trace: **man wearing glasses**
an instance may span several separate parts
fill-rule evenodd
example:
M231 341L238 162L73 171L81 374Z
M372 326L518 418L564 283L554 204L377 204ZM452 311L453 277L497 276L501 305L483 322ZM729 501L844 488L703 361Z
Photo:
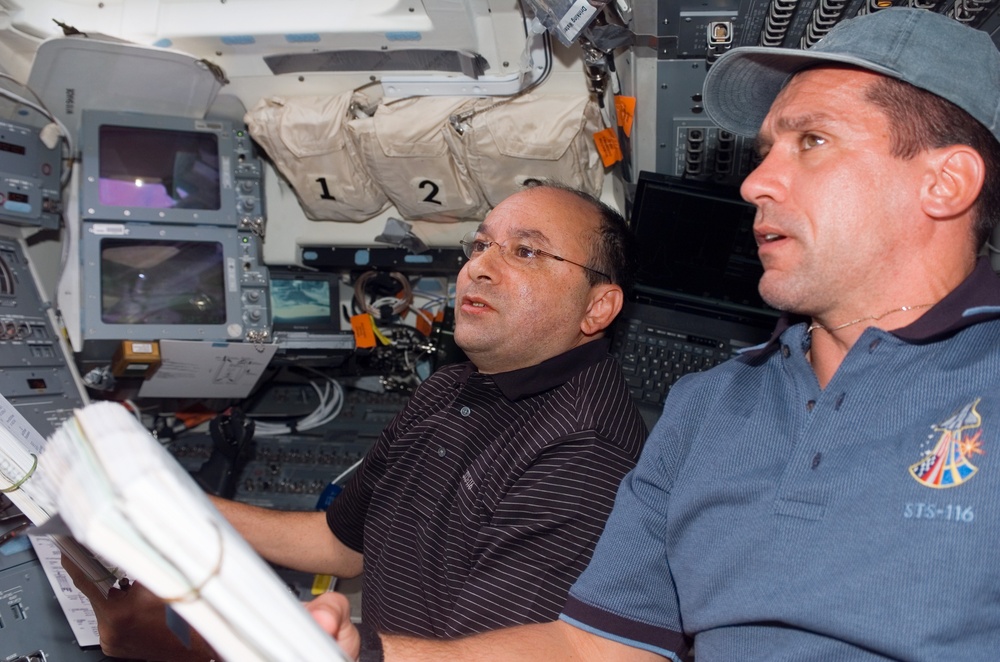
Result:
M588 195L557 186L538 185L512 195L491 212L477 230L461 241L468 260L457 277L455 340L471 361L439 368L414 394L403 411L387 426L354 477L325 513L281 512L220 500L217 506L265 559L286 567L345 578L363 573L362 610L365 630L447 639L509 625L551 621L564 606L568 588L587 564L613 503L618 485L637 459L647 431L603 335L621 309L635 262L627 226L619 214ZM162 607L140 588L95 599L104 652L119 657L150 659L197 658L163 630ZM154 603L158 609L138 607L140 598ZM90 586L71 568L86 593Z
M997 441L1000 416L1000 280L981 249L1000 221L1000 54L989 33L928 9L892 7L840 22L809 50L766 46L733 48L708 69L703 96L708 114L733 134L755 135L761 163L742 181L742 196L757 207L754 229L764 270L759 292L769 304L788 313L771 341L711 370L685 377L673 387L636 468L625 479L591 562L571 589L560 620L443 642L399 637L366 640L360 660L564 661L625 662L884 662L888 660L990 662L1000 659L1000 598ZM318 621L349 650L360 642L332 594L311 604Z

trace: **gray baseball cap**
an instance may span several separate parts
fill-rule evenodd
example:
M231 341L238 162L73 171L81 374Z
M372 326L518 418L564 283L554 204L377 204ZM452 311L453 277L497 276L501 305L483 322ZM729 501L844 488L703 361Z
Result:
M757 133L773 101L792 75L806 68L827 63L852 65L904 81L951 101L985 126L1000 140L1000 53L986 32L971 28L947 16L925 9L891 8L839 22L814 46L806 50L771 47L741 47L724 54L709 70L704 83L704 103L709 115L723 128L737 134L751 136Z

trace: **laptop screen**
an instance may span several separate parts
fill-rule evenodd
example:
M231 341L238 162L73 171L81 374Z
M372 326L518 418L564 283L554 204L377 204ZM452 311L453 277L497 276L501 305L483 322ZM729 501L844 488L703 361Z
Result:
M741 199L736 189L703 182L694 182L657 173L642 172L639 177L630 221L639 246L639 266L636 282L636 293L639 298L657 301L664 298L712 309L729 307L742 312L764 312L769 318L777 313L765 305L758 292L758 282L763 272L752 231L755 208Z

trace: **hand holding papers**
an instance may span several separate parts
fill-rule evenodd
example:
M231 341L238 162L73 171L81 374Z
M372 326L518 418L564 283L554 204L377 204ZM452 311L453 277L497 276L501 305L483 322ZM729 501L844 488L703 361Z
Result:
M236 662L318 659L344 661L348 659L273 572L226 521L190 477L133 416L118 404L101 402L77 411L50 439L39 459L43 488L77 541L119 566L168 603L203 636L223 658Z
M39 458L46 444L45 440L4 396L0 395L0 489L36 527L45 524L55 513L55 506L44 490L38 466ZM51 539L63 554L67 556L90 576L105 596L121 574L116 569L107 567L73 539L60 535L52 535Z

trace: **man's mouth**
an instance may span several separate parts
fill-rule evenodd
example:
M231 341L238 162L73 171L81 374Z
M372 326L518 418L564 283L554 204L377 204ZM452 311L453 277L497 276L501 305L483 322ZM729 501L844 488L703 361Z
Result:
M461 300L464 307L472 308L482 310L490 309L490 305L484 300L467 295Z

